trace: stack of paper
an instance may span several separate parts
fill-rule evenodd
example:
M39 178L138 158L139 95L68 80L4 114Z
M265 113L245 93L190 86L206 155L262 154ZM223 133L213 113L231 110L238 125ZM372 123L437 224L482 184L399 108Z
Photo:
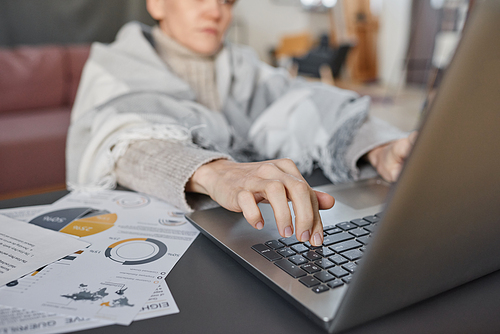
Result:
M166 276L199 233L175 207L159 200L142 194L119 191L101 191L97 192L73 192L50 206L26 209L32 214L25 214L22 209L0 211L1 214L30 222L33 229L37 226L49 231L57 231L80 238L74 240L91 244L49 265L38 269L20 279L15 280L0 289L0 333L17 333L25 325L23 332L50 333L71 331L112 324L127 325L136 320L179 312L165 282ZM49 248L58 249L60 244L52 244Z

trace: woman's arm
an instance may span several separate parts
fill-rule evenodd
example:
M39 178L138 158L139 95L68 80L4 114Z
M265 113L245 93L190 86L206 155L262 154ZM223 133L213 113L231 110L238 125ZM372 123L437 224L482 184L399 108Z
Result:
M228 155L221 153L207 150L181 143L166 140L153 139L137 141L131 144L125 153L117 162L115 166L115 173L119 184L128 188L155 196L162 199L186 212L212 205L211 200L201 196L195 200L186 195L185 188L186 184L196 170L201 166L212 161L220 159L231 159Z

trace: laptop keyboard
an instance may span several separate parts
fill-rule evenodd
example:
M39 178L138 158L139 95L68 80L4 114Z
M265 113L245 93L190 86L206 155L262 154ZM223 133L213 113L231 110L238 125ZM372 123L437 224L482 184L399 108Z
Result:
M298 241L295 236L270 241L252 246L253 249L280 268L316 293L322 293L350 283L353 274L369 240L380 219L379 213L375 215L343 222L334 225L324 226L324 241L322 246L314 247L308 242L303 243Z

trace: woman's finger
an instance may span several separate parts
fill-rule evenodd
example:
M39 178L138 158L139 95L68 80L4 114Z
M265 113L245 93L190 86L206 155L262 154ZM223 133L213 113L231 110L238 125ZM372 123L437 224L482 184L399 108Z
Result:
M318 201L318 205L320 210L327 210L333 207L335 203L335 201L334 197L324 192L314 190L315 193Z
M285 237L289 237L293 234L293 230L292 216L288 202L287 192L284 185L281 181L275 180L263 180L265 192L265 197L270 204L273 210L276 223L279 232L281 236Z
M238 192L237 201L242 213L249 224L255 228L261 230L264 226L264 220L260 210L256 203L255 198L252 192L245 190Z
M323 236L321 219L319 213L319 207L317 197L308 184L303 179L295 165L288 159L275 160L261 166L258 175L265 179L278 180L284 185L286 192L286 198L291 200L294 209L295 217L295 228L297 239L304 242L309 240L312 244L316 245L323 240ZM314 235L317 240L312 240ZM298 173L298 176L291 173Z
M293 179L289 179L285 185L287 189L289 198L291 199L295 215L295 225L296 235L298 240L304 242L309 240L314 246L320 246L323 240L323 234L321 218L319 214L319 206L316 194L305 181Z

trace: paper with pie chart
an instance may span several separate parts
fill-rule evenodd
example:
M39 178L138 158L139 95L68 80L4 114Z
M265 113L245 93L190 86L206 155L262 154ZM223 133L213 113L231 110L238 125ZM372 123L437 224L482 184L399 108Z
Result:
M29 305L31 310L94 318L126 325L130 323L139 312L152 294L199 233L184 217L182 212L170 205L157 199L141 194L131 192L106 190L97 192L77 192L71 193L36 215L29 222L35 225L79 237L83 240L89 242L91 246L64 258L0 289L0 304L11 307L25 308Z
M137 265L144 264L158 260L167 253L167 246L162 242L158 240L150 238L133 238L131 239L125 239L108 246L105 252L105 256L110 259L125 265Z
M53 211L40 215L30 221L30 223L53 230L81 237L87 237L106 230L114 226L117 219L116 213L110 213L105 210L97 210L87 207L81 207L79 208L71 208Z

